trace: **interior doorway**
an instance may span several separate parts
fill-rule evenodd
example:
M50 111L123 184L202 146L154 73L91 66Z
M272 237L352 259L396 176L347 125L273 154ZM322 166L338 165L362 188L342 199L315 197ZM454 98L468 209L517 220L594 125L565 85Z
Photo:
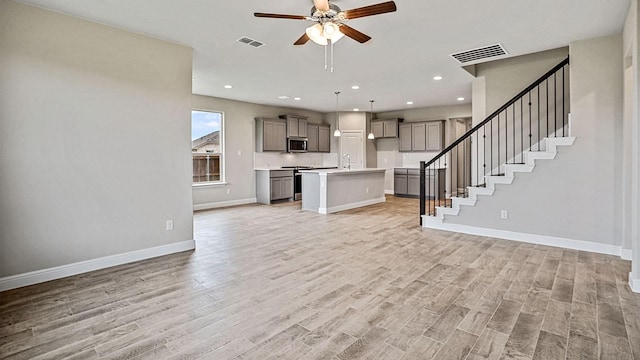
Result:
M451 170L454 181L455 187L452 191L454 196L464 196L466 193L467 187L471 185L472 179L472 165L471 150L472 138L470 137L460 144L455 151L455 154L452 154L454 163ZM459 118L451 119L452 123L452 130L453 137L450 142L452 142L458 139L468 132L472 127L472 117L466 117L464 118Z
M364 168L363 158L364 153L363 132L361 131L351 131L347 130L342 132L340 139L340 148L341 152L339 153L340 161L340 167L344 169L350 166L350 169L360 169Z

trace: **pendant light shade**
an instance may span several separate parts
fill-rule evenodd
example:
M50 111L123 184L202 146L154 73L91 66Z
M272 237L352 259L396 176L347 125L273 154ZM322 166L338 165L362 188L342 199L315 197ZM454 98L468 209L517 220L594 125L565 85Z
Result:
M370 129L369 135L368 133L367 139L371 140L375 139L375 137L372 131L372 126ZM371 112L370 110L371 116L371 120L373 120L373 104L374 100L370 100L370 106Z
M341 92L337 91L335 92L336 98L336 129L334 132L334 137L340 137L341 135L341 133L339 125L339 113L338 108L339 110L338 103L338 97L340 93Z

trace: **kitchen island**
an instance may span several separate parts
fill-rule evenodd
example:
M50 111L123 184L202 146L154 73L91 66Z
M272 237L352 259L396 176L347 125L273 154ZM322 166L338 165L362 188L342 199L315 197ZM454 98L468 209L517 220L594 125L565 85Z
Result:
M384 194L384 183L385 169L369 168L349 170L345 169L315 170L299 171L302 175L302 209L325 214L366 206L386 201Z

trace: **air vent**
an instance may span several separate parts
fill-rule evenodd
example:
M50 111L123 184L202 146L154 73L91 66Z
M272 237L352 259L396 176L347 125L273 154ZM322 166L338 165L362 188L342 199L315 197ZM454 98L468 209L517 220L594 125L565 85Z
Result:
M237 40L237 41L241 43L249 45L257 48L262 46L265 45L264 43L250 38L248 37L242 37Z
M498 43L498 44L483 47L474 49L467 50L462 52L456 53L450 55L460 63L464 65L468 65L471 63L477 63L491 58L506 55L508 54L502 45Z

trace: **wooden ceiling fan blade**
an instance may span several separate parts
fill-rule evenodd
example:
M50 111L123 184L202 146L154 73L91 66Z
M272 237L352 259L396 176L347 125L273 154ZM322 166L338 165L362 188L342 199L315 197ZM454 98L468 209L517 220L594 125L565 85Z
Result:
M394 1L390 1L386 2L353 9L344 11L345 19L352 19L381 14L392 12L394 12L397 10L396 5Z
M361 43L364 43L370 40L372 38L367 35L347 25L343 24L339 25L339 30L345 35Z
M308 18L307 16L297 15L276 14L266 13L261 13L256 12L254 15L255 17L272 18L284 19L303 20L307 20Z
M328 0L313 0L314 7L318 10L321 11L327 11L330 9Z
M304 33L301 37L294 42L294 45L303 45L307 43L310 39L306 33Z

